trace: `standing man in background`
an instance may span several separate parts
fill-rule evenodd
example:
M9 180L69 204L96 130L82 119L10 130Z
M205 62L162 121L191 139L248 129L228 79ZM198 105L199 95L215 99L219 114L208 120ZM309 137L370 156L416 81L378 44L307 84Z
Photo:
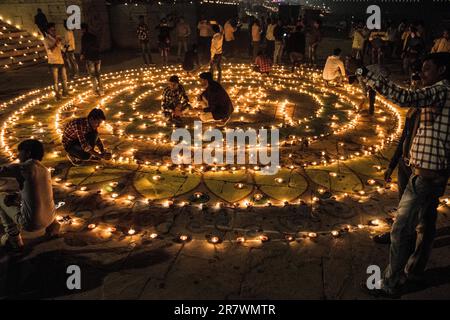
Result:
M75 55L75 40L73 31L68 29L67 22L67 20L64 20L65 33L64 46L64 51L65 59L67 63L70 72L71 72L73 79L77 79L79 76L79 68Z
M234 48L235 38L234 34L237 30L237 28L233 26L232 21L231 19L225 23L224 28L224 43L223 47L224 53L227 57L232 57L234 53Z
M40 32L45 38L46 34L46 33L48 22L46 15L44 14L40 8L37 9L37 13L34 17L34 21Z
M56 29L54 23L48 23L46 33L44 40L44 46L46 50L49 68L50 68L53 78L54 91L56 100L60 100L61 98L59 87L59 74L61 75L62 89L62 96L68 96L67 79L67 75L63 57L62 52L62 38L56 34Z
M319 20L315 20L317 21L314 21L312 30L310 32L310 39L308 48L309 54L310 63L314 65L317 64L317 54L318 46L322 39L321 25L321 21Z
M88 31L88 26L85 22L81 26L82 34L81 45L81 54L80 59L86 61L86 68L92 80L92 84L96 93L100 96L103 95L103 90L100 72L101 63L100 54L100 50L98 40L96 36Z
M201 59L205 59L209 52L213 34L213 31L211 25L207 20L203 18L198 24L197 28L199 31L199 37L198 41L199 45L200 57Z
M177 36L178 48L177 55L178 59L181 59L181 49L183 49L183 53L184 55L187 51L188 39L191 34L191 29L188 23L186 23L183 17L180 17L180 19L176 27Z
M274 30L277 24L277 21L269 18L267 21L266 41L266 52L269 56L273 56L275 45L275 43Z
M221 82L222 71L221 68L222 51L223 45L223 31L219 25L216 24L212 26L214 33L214 35L211 44L211 49L210 72L214 78L214 69L217 69L218 74L217 78L217 82Z
M145 65L147 66L154 63L152 61L150 46L149 45L150 36L149 33L150 33L148 25L145 23L144 16L140 15L142 16L139 16L139 23L136 31L141 50Z

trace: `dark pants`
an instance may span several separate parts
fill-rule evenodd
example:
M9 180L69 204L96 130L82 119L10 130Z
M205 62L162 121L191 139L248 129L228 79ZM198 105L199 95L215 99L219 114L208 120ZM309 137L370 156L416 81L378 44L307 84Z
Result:
M142 54L144 61L145 64L147 65L151 63L152 63L152 59L148 41L140 41L140 45Z
M91 154L83 150L79 141L77 140L70 143L66 148L65 146L65 151L70 155L81 160L88 160L91 158ZM94 132L91 132L86 134L85 138L89 145L93 148L97 145L96 144L98 137L98 133Z
M199 44L200 60L201 58L204 62L207 58L209 61L210 54L211 40L213 39L210 37L199 37Z
M391 232L391 242L389 260L389 264L385 270L383 282L383 289L388 292L397 287L401 284L401 279L405 276L419 276L423 274L432 249L436 230L437 209L439 202L439 198L444 194L448 178L446 174L434 179L426 178L412 173L399 204L398 213Z
M223 45L223 55L227 57L227 58L235 56L234 55L234 48L235 40L227 41L224 40Z
M214 69L217 69L218 74L217 79L216 81L220 83L221 81L222 72L221 67L221 61L222 55L220 54L216 54L213 59L211 64L210 65L210 71L214 79Z
M275 41L267 40L266 41L266 54L271 57L273 57L275 46Z

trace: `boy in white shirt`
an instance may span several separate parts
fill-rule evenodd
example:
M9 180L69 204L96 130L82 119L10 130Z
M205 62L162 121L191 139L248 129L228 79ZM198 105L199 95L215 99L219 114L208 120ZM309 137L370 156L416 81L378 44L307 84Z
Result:
M54 90L56 99L59 100L61 99L58 83L59 73L61 74L61 78L62 86L63 96L68 96L67 81L67 75L62 54L62 38L56 34L56 29L54 23L49 23L47 26L47 31L46 35L44 39L44 45L47 54L48 64L52 73L54 84Z
M323 71L323 78L326 82L333 81L341 84L346 75L344 64L340 56L341 52L341 48L335 48L332 55L328 57Z

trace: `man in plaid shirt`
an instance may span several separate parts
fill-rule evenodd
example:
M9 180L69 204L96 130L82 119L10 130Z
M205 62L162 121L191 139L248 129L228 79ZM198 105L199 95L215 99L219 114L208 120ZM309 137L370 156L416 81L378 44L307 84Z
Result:
M179 77L175 75L170 77L168 85L163 92L162 107L164 115L171 120L179 120L181 116L182 111L188 107L189 107L189 99L183 86L179 82Z
M364 68L358 69L357 73L366 84L388 99L402 107L421 108L420 123L410 149L409 164L412 170L412 174L398 206L398 214L391 231L390 261L382 280L376 290L371 290L371 294L386 296L398 296L406 283L422 281L425 268L431 252L436 231L437 207L439 203L439 197L443 195L446 187L450 169L450 53L433 53L424 58L421 76L424 88L412 91L401 88L381 75Z
M80 118L72 120L66 124L63 132L62 143L69 159L73 165L79 165L82 161L103 159L107 160L111 160L111 154L106 151L102 142L98 135L98 131L97 130L99 126L106 118L102 110L100 109L92 109L86 118ZM95 147L98 147L99 152L95 151Z

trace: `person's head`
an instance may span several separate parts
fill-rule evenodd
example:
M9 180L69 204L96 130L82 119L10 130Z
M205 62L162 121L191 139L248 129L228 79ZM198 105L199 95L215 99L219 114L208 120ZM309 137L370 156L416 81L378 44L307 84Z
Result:
M446 28L443 32L443 38L447 39L448 41L449 37L449 30L447 29Z
M139 16L139 21L141 24L144 23L144 16L142 15Z
M336 56L340 56L342 51L340 48L335 48L333 51L333 55Z
M213 78L211 72L204 72L199 75L201 84L204 87L208 87L211 82L213 82Z
M47 33L48 33L52 36L56 36L56 30L55 23L51 22L47 24Z
M93 108L89 113L87 118L90 125L93 129L97 129L100 125L102 122L106 120L105 114L104 114L103 110L102 110L98 108Z
M421 75L423 86L430 86L440 81L445 80L450 80L450 53L444 52L439 53L431 53L424 57L423 62Z
M81 26L81 30L83 34L87 33L88 31L88 27L87 23L82 23Z
M162 23L160 24L167 24L167 19L166 18L162 18L160 22Z
M176 75L172 75L169 79L169 80L168 84L171 89L173 89L177 88L177 85L178 87L180 81L178 76Z
M41 14L42 13L42 9L41 8L37 8L37 13Z
M212 29L214 32L215 33L219 33L220 32L220 28L217 24L213 24L215 25L212 25Z
M40 161L43 159L44 153L44 149L43 145L40 141L33 139L28 139L23 141L18 145L19 157L19 161L22 163L30 159L32 159Z

